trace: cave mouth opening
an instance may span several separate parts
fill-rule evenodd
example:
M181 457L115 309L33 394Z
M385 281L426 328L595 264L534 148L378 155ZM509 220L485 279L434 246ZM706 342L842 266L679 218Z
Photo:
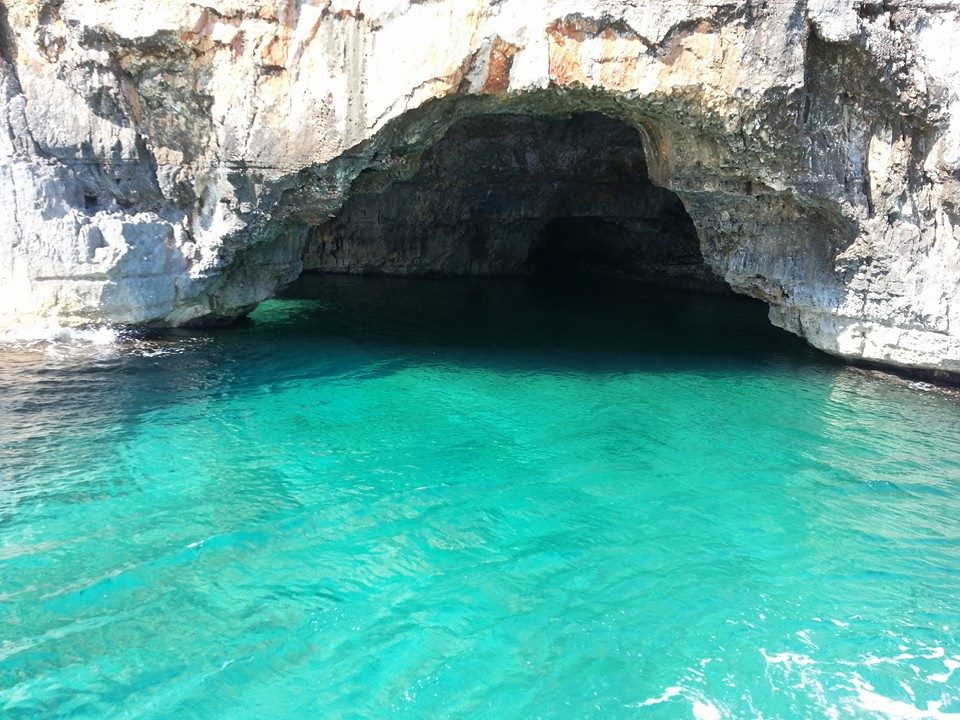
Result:
M582 277L616 277L699 290L722 291L727 287L704 262L696 229L678 195L651 182L641 132L627 123L599 113L589 112L560 116L489 114L468 117L452 125L440 140L413 159L414 173L386 184L373 171L358 176L341 211L324 224L311 228L303 259L304 272L415 276L489 276L536 275L567 280Z

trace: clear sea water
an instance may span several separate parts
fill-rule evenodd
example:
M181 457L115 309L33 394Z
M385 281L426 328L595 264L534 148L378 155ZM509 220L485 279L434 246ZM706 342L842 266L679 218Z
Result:
M960 718L960 400L845 368L768 325L763 307L743 299L692 295L614 282L564 287L526 281L403 281L320 277L300 285L301 298L265 302L247 327L100 343L41 343L0 350L0 718L697 718Z

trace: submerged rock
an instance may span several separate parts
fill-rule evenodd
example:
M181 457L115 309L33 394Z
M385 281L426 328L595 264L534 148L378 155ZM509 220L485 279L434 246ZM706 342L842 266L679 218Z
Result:
M597 112L638 130L648 184L675 192L691 221L697 262L736 291L769 302L771 320L835 355L898 366L960 374L960 54L953 40L960 29L960 10L947 3L799 0L792 2L653 2L438 0L434 2L263 0L154 0L5 0L0 18L0 324L8 327L42 322L178 325L227 320L241 315L299 274L304 260L330 270L330 257L318 261L317 238L340 226L341 269L452 270L419 265L424 253L377 253L348 241L358 233L347 221L376 191L422 182L443 136L493 115L536 122ZM540 236L550 215L547 201L522 237ZM466 239L480 270L500 256L477 255L475 234ZM624 262L652 271L656 265L627 252ZM621 229L645 216L626 209Z

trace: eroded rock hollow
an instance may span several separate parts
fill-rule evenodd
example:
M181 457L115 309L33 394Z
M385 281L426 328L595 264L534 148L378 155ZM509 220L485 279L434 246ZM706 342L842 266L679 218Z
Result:
M377 0L3 0L0 11L0 326L21 335L34 325L102 323L166 325L228 321L247 312L301 273L304 259L322 269L406 272L503 272L551 258L616 274L686 281L721 278L733 291L766 300L772 321L840 357L953 374L960 372L960 96L960 9L951 3L850 0L599 2L595 0L439 0L428 2ZM463 187L464 174L427 182L453 159L472 168L479 188L484 173L510 172L512 184L529 185L518 205L496 204L492 177L486 202L477 188L446 208L428 193ZM549 178L549 164L593 146L608 177ZM579 122L630 130L641 139L621 159L595 143L603 128L562 139ZM492 131L504 152L490 152L490 168L471 157L470 143L449 146L458 133L479 144ZM508 150L533 133L544 165L514 162ZM603 235L603 252L581 257L570 238ZM684 209L690 225L663 222L671 206ZM392 232L370 231L368 219L375 211ZM615 177L623 196L606 196L601 185ZM428 204L401 211L405 192ZM620 159L638 171L624 174Z
M311 230L304 258L304 270L407 275L492 275L534 273L608 275L697 288L721 289L723 283L704 263L694 225L677 195L650 182L640 135L636 128L595 112L558 117L500 114L474 116L459 122L421 156L415 175L380 190L375 177L358 177L343 208L332 220Z

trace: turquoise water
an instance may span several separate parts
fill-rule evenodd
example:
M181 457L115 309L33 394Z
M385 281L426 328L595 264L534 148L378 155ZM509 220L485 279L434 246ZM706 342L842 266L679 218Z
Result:
M960 406L955 399L845 369L766 324L764 308L742 299L689 295L615 283L564 288L521 281L403 281L320 278L299 289L312 298L266 302L245 328L103 344L7 347L0 362L0 717L18 718L959 718L960 708Z

